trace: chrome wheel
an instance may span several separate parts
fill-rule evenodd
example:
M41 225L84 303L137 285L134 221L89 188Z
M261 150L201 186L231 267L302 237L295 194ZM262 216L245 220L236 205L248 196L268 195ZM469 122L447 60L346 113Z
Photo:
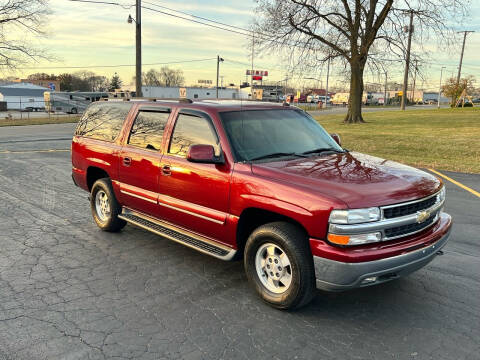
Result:
M107 194L102 190L100 190L96 193L95 198L95 207L96 213L99 219L103 222L107 222L110 218L111 212L109 201Z
M264 286L270 291L277 294L283 293L289 289L292 281L292 269L290 261L284 250L277 245L272 243L264 243L257 251L255 258L255 264L257 275Z

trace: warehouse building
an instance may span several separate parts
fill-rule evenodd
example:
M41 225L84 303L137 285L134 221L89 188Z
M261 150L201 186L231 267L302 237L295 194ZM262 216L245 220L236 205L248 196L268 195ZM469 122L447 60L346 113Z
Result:
M142 92L144 97L156 98L169 99L175 99L179 98L180 87L170 87L148 86L142 86ZM186 91L186 97L193 100L198 99L198 100L205 99L216 99L216 88L189 87L185 87ZM219 88L218 91L219 95L217 96L221 99L238 99L238 89L230 88Z
M15 83L17 84L12 84L0 86L0 102L5 102L7 110L40 110L45 108L44 92L50 90L47 88L28 83Z

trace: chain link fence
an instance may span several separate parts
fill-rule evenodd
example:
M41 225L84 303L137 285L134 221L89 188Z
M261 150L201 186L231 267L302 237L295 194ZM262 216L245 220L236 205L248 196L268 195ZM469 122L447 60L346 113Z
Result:
M66 117L78 118L85 110L90 103L91 102L84 102L63 100L58 102L54 101L49 102L30 100L32 101L24 101L21 99L17 101L0 101L0 119L13 120L17 119L21 120L39 118L47 118L53 120L59 117L65 118Z

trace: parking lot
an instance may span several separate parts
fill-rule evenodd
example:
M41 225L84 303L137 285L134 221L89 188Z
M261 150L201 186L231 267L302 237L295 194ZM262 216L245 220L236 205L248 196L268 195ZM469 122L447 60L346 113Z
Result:
M128 226L119 234L101 232L93 222L86 193L71 182L70 145L74 124L49 125L0 128L0 359L177 359L480 359L480 198L447 181L447 212L454 217L454 229L444 252L425 268L406 278L378 286L342 293L318 293L311 305L296 312L278 311L262 303L247 283L241 262L224 262L197 252L133 226ZM480 175L444 173L480 193Z

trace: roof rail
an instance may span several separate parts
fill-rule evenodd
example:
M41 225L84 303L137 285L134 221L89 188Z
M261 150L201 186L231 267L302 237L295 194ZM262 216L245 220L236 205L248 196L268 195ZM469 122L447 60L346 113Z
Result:
M192 103L194 102L190 99L186 98L180 98L178 101L181 103Z

